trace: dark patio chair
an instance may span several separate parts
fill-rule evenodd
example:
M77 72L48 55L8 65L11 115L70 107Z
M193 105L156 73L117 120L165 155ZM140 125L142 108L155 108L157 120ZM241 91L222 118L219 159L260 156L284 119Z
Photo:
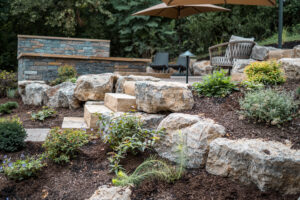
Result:
M167 71L168 67L169 57L169 53L163 52L159 52L155 54L153 61L154 62L150 64L150 68L151 67L156 70L163 70L163 72Z
M180 75L182 71L186 70L186 64L187 60L186 62L186 57L181 56L177 59L177 63L175 64L171 64L167 65L170 67L168 68L172 68L179 71L179 73Z

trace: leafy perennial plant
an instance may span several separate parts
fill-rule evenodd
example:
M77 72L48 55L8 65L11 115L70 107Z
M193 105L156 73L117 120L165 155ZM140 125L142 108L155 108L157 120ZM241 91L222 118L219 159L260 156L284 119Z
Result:
M294 96L290 93L286 92L282 92L271 89L266 89L264 90L259 90L246 93L244 99L240 99L241 114L246 117L254 120L260 122L265 122L269 123L273 125L278 125L284 122L292 120L293 118L297 116L297 111L299 104L294 101Z
M221 70L222 71L216 71L211 75L204 76L202 82L195 83L193 84L193 88L199 95L209 97L224 97L228 95L235 90L237 90L237 88L236 84L231 81L231 77L227 77L225 71Z
M123 115L114 117L115 116L107 116L99 115L100 125L100 133L105 142L109 143L114 152L111 152L111 157L109 158L111 170L117 173L122 168L119 164L122 158L124 158L128 152L136 154L138 152L142 152L149 148L151 148L155 143L163 134L163 130L156 131L154 130L149 130L142 128L143 124L139 118L126 114Z
M43 145L46 151L46 154L47 158L48 158L56 163L68 163L76 154L81 146L85 145L89 141L89 137L84 130L67 129L53 128L55 129L51 129L49 135L48 135L46 140Z
M21 155L22 159L18 160L14 162L11 162L11 160L6 158L3 162L1 167L0 168L0 173L4 173L8 178L13 180L20 181L31 177L37 175L46 164L43 160L43 156L39 156L38 158L32 157L28 157L25 159L23 159L25 155Z

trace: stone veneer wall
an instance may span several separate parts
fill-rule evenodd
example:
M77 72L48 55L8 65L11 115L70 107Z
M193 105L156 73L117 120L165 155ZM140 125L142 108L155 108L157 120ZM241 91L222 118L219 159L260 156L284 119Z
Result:
M106 57L110 57L110 41L108 40L84 39L76 38L50 37L42 36L36 36L18 35L18 56L23 53L40 53L44 54L67 55L87 56Z
M57 69L61 66L66 65L72 65L77 69L78 75L91 74L97 74L111 72L146 72L146 66L152 61L149 59L121 58L113 57L109 57L110 45L110 41L106 40L81 39L75 38L46 37L44 36L30 36L18 35L18 80L38 80L51 81L58 77Z
M40 80L49 81L53 80L58 77L57 69L61 66L66 65L71 65L75 67L77 71L78 75L91 74L96 74L112 72L146 72L146 67L151 60L145 59L119 58L96 58L98 57L91 58L71 56L68 57L64 56L59 56L47 55L43 56L31 54L24 54L19 57L18 74L18 80Z

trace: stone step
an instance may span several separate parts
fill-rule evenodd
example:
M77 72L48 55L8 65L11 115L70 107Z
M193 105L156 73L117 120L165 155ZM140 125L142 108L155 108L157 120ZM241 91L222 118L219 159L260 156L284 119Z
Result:
M84 120L89 128L97 128L97 122L99 118L97 114L110 114L114 112L105 106L103 105L85 105L84 108Z
M136 98L133 96L125 94L119 93L106 93L104 101L104 105L110 109L115 112L128 112L134 110L136 110Z
M62 128L65 129L69 128L76 129L84 129L88 128L88 126L84 119L85 118L79 117L65 117L62 124Z

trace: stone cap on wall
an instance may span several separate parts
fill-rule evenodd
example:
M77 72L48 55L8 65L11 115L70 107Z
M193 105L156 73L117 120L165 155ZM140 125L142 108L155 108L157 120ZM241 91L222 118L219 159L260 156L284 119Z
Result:
M47 54L31 53L21 53L17 58L19 59L25 57L34 57L53 58L57 58L68 59L72 59L91 60L103 60L112 61L129 62L141 62L150 63L151 59L130 58L118 57L104 57L86 56L68 55Z
M78 41L82 41L99 42L110 42L110 40L104 40L94 39L78 38L62 37L57 37L47 36L43 36L27 35L18 35L18 38L24 38L41 39L48 39L52 40L50 39L57 40L65 40Z

